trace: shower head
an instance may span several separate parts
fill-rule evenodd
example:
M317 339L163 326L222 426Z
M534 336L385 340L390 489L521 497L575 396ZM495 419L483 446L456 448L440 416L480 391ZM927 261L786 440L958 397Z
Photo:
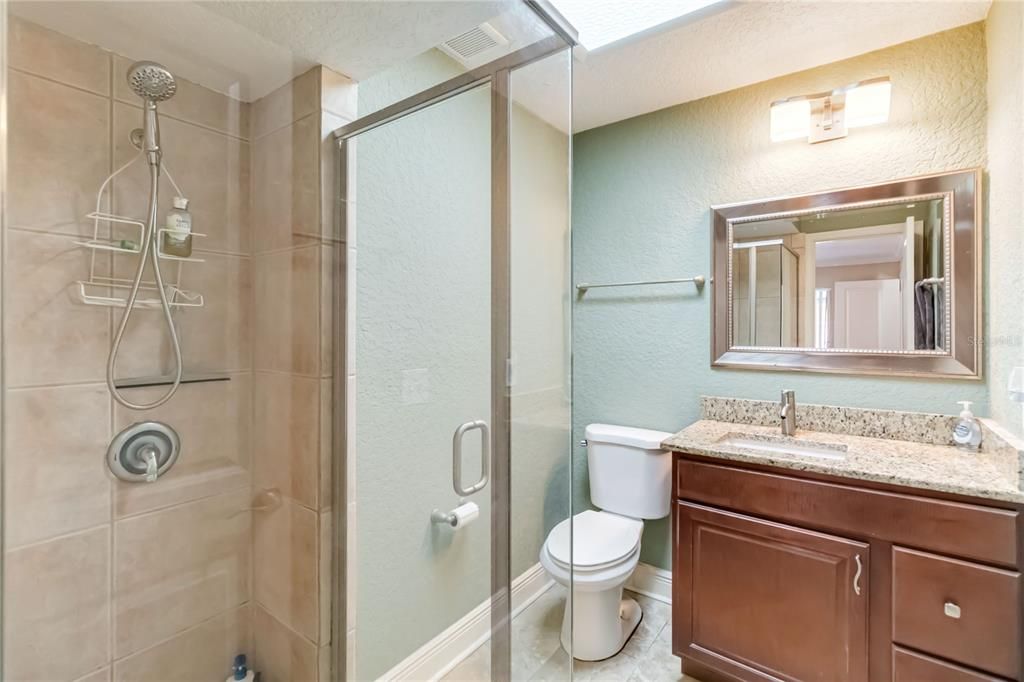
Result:
M136 94L144 100L151 102L161 102L169 99L175 94L177 87L175 78L166 68L157 63L149 61L141 61L132 64L127 73L127 80L130 87Z
M127 81L130 87L144 102L144 114L142 131L138 136L141 142L141 148L147 155L150 165L155 167L158 176L161 156L159 126L157 114L157 103L168 100L175 94L177 87L175 79L167 69L158 63L147 61L140 61L131 65L127 73ZM133 130L133 136L137 134Z

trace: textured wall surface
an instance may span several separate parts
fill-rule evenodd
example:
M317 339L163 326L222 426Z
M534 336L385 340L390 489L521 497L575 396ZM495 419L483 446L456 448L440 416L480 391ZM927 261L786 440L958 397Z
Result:
M355 421L358 582L355 619L357 679L375 679L486 598L489 591L490 569L489 494L472 496L481 509L479 521L456 534L429 522L431 509L451 509L459 504L451 483L451 438L458 424L488 417L490 409L489 144L489 89L476 90L360 136L357 141L356 387ZM466 438L466 482L476 473L477 434ZM402 432L416 434L409 447L403 446ZM372 88L372 81L360 86L361 93Z
M356 585L354 623L356 679L376 679L488 598L490 590L490 487L471 497L482 508L479 520L457 533L430 524L431 509L452 509L459 501L452 488L452 433L461 422L490 418L491 297L490 254L490 90L482 87L360 136L357 140L355 404ZM515 363L512 391L512 577L535 564L548 529L569 512L568 316L568 137L522 110L513 109L512 355ZM453 61L433 51L403 67L359 85L360 106L365 112L458 72ZM471 482L477 471L477 434L466 435L464 481Z
M1006 388L1012 367L1024 365L1024 316L1021 311L1024 300L1024 232L1021 225L1024 220L1024 171L1024 141L1024 3L1000 0L993 4L986 26L989 77L988 98L988 224L987 279L988 309L986 342L987 370L991 394L991 415L1019 435L1024 435L1021 405L1010 401Z
M983 25L977 24L581 133L574 138L573 247L575 282L710 275L710 205L826 189L983 165L986 157L985 50ZM796 389L798 401L917 410L952 412L958 399L975 400L980 414L988 414L986 383L711 369L709 353L710 295L697 295L690 286L594 291L574 311L574 443L588 423L605 422L676 431L697 418L699 394L774 399L782 387ZM891 120L885 125L853 131L848 138L817 145L799 141L772 144L769 138L769 105L773 100L885 74L894 82ZM644 534L643 560L666 568L670 563L669 521L650 522ZM575 459L579 498L586 500L585 455L579 450Z

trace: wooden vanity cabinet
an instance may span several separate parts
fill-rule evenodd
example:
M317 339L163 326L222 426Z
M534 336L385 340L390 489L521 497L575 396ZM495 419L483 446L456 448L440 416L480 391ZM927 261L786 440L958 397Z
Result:
M945 499L920 491L859 485L857 481L833 479L678 454L675 463L676 499L673 511L673 651L683 659L683 671L705 682L966 682L1023 680L1022 665L1021 519L1014 505Z
M682 591L682 611L691 617L680 626L691 655L731 672L742 680L746 671L762 671L767 677L752 679L817 680L824 682L867 682L867 603L869 546L860 542L680 501L676 510L677 536L680 540L678 558L690 585Z

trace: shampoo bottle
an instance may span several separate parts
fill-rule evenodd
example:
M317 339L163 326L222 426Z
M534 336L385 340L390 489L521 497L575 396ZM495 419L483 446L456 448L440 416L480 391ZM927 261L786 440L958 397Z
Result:
M981 426L979 422L973 414L970 409L972 403L969 401L958 401L963 408L955 425L953 431L953 440L960 447L971 450L977 450L981 443L982 437Z
M172 210L167 215L161 248L163 254L185 258L192 256L192 215L188 210L189 200L184 197L174 197Z

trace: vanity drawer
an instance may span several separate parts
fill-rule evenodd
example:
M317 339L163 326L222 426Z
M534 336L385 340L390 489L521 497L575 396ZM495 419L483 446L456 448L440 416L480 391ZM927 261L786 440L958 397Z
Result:
M899 493L854 487L855 480L849 485L818 481L678 457L676 461L676 494L680 498L827 531L850 537L871 538L1015 568L1018 558L1018 515L1015 511Z
M893 682L1004 682L1002 679L990 676L921 654L896 647L893 647Z
M894 642L1017 680L1020 673L1021 626L1020 621L1021 594L1019 573L989 567L903 548L895 547L893 551L893 638Z

